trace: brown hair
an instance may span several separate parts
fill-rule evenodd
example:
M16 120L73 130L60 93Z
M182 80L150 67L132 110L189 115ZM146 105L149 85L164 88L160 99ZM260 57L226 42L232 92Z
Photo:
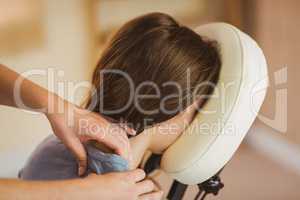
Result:
M130 124L134 125L138 132L145 128L145 120L147 120L147 125L152 125L166 120L174 116L191 104L196 94L205 97L213 92L213 85L217 82L221 65L221 61L216 42L202 39L202 37L187 27L179 25L173 18L168 15L161 13L151 13L132 20L125 24L114 36L103 53L94 72L92 82L97 90L97 94L92 95L89 100L88 107L94 99L96 102L96 106L92 110L118 121L121 119ZM135 86L148 82L155 83L161 95L157 96L158 92L152 84L144 84L140 89L139 95L155 95L148 98L137 98L137 94L132 95L139 101L133 101L128 104L131 92L130 84L126 78L120 74L114 73L108 73L100 77L100 72L104 70L118 70L127 74L130 78ZM100 108L104 110L116 110L125 106L127 103L127 107L119 112L110 114L103 112ZM177 85L168 84L164 84L171 81ZM181 93L178 94L178 85L181 89ZM161 104L163 100L164 109L161 109ZM196 87L201 83L201 87ZM189 81L186 79L189 75Z

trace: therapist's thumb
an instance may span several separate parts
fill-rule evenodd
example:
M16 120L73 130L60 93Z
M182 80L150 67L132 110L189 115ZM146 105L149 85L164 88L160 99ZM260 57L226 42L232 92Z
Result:
M86 151L82 143L79 138L75 136L71 136L69 139L68 137L66 142L65 140L65 145L71 150L73 154L76 158L78 165L78 175L80 176L84 175L87 169L87 156Z
M78 152L80 153L75 156L77 156L78 168L78 174L79 176L83 176L85 173L87 169L87 158L86 153L83 147L83 145L81 145L83 149L83 152Z

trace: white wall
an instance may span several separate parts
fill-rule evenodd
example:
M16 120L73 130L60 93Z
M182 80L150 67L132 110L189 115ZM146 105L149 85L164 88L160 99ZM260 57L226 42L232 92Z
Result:
M71 80L78 81L84 79L88 79L91 71L89 64L90 54L89 50L90 44L90 40L86 20L85 0L45 0L44 3L42 25L44 29L44 33L45 41L42 47L15 54L10 56L0 57L0 62L21 73L30 69L45 69L49 67L56 69L64 70L64 77L60 77L57 81L66 81ZM23 111L0 106L0 125L1 129L0 150L0 177L9 177L16 176L17 172L22 166L26 158L36 145L47 135L52 132L44 116L40 115L27 113ZM32 80L47 88L47 77L31 77Z

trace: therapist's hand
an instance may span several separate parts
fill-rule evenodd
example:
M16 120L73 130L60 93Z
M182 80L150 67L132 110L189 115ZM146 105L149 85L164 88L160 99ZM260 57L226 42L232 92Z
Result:
M77 159L79 164L79 175L82 175L86 171L87 161L86 153L82 142L89 140L95 140L106 145L112 149L118 154L130 161L130 155L131 157L129 142L127 134L134 134L134 131L124 125L120 126L111 123L99 115L97 114L85 111L66 101L58 96L17 73L5 66L0 64L0 105L4 105L32 111L44 113L47 117L51 125L56 136L61 139L64 144L73 152Z
M138 169L132 171L126 172L111 173L103 175L93 175L95 174L90 175L86 178L80 179L82 183L82 188L89 190L88 196L83 196L81 198L76 195L77 199L88 199L92 200L94 199L121 200L119 199L126 200L158 200L162 199L163 193L162 191L155 191L155 187L154 183L150 180L145 180L145 171ZM74 199L73 197L69 199Z
M61 113L50 113L46 114L47 117L55 134L73 153L76 157L78 162L79 167L78 171L79 175L83 175L87 168L87 155L83 143L89 140L95 140L108 146L118 154L130 162L131 160L131 151L129 143L128 135L134 135L135 131L124 125L116 124L112 123L104 118L100 115L77 107L68 102L64 102L65 111Z

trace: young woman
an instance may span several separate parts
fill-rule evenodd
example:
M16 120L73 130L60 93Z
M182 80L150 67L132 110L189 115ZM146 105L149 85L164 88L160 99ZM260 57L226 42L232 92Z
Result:
M218 78L221 65L221 60L216 43L200 36L190 29L177 23L173 18L168 15L160 13L151 13L132 20L125 24L114 36L108 44L99 61L93 75L94 92L88 99L86 107L93 112L104 116L108 119L117 123L125 123L137 131L137 135L130 138L130 143L132 151L132 159L126 160L114 154L107 145L96 143L86 145L89 158L89 172L103 173L128 170L130 168L137 168L144 154L148 150L157 153L161 153L177 139L186 127L192 120L195 114L203 105L213 90ZM77 177L76 168L76 162L70 153L53 136L41 143L21 173L21 178L28 179L63 179Z

